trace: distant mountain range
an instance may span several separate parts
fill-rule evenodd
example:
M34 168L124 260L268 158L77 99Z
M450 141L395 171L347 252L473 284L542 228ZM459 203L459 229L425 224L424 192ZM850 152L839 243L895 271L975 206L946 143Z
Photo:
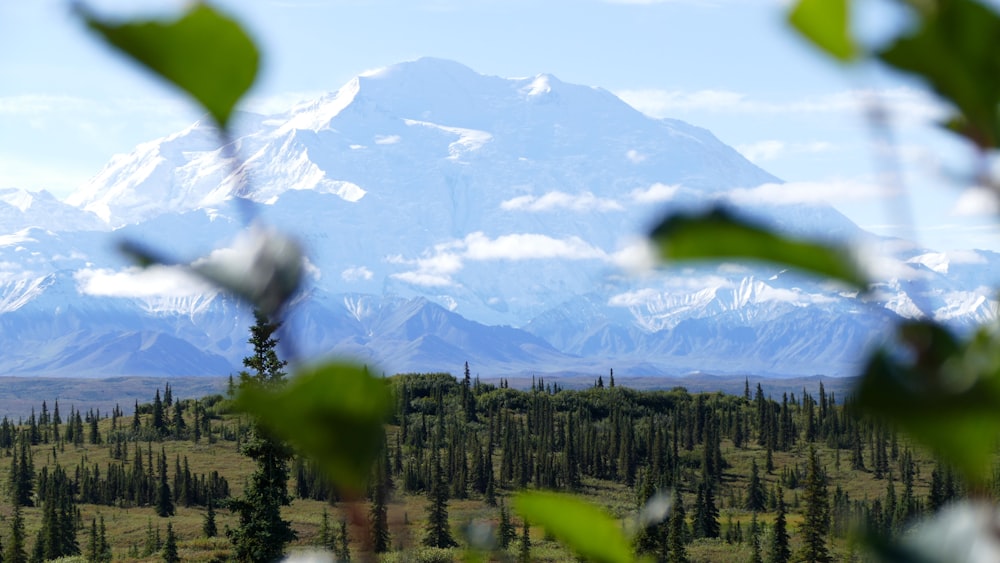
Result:
M633 268L649 260L641 235L660 215L781 182L702 129L677 120L648 118L605 90L564 83L549 74L515 79L483 76L455 62L424 58L359 76L335 92L276 115L241 114L232 145L223 150L214 129L202 123L117 156L63 203L44 191L0 190L0 374L28 376L223 375L239 370L252 315L242 304L181 273L163 268L140 272L113 249L117 240L134 239L189 261L231 243L244 223L237 197L254 201L262 219L297 236L308 250L308 284L290 310L288 322L304 354L353 356L384 371L458 371L467 360L481 375L599 374L613 368L621 377L695 373L795 376L853 374L862 351L881 341L892 321L924 313L965 328L997 316L992 289L1000 279L1000 256L991 252L936 253L867 234L832 208L740 199L743 212L803 235L854 241L876 251L867 261L879 280L872 295L862 299L840 287L765 265L686 265L638 274Z

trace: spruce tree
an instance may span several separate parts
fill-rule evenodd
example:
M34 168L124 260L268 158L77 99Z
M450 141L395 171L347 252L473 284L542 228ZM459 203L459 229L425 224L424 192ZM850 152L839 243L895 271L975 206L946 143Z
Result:
M34 506L32 498L35 479L30 447L28 447L29 437L24 433L20 433L18 448L12 448L14 454L11 458L11 468L9 478L12 503L19 506L29 507Z
M281 518L281 507L289 505L291 500L287 488L292 451L288 445L270 435L253 423L248 437L241 447L241 454L255 461L257 469L251 474L241 497L229 501L229 508L239 516L239 526L226 532L235 549L234 558L238 561L271 562L281 559L286 545L297 537L289 522ZM249 370L240 373L242 384L254 384L273 387L282 386L285 376L284 369L286 362L279 359L276 352L278 340L273 336L279 325L270 322L263 314L256 312L249 342L254 352L243 360L244 366Z
M341 520L340 524L339 545L336 554L340 561L346 562L351 560L349 545L349 534L346 520Z
M830 520L827 485L814 448L810 447L809 463L804 492L805 509L804 520L802 525L803 547L801 559L808 562L825 562L830 560L826 544L826 536L829 530Z
M152 428L160 435L164 435L166 432L166 423L165 421L163 404L160 395L159 389L157 389L155 395L152 410Z
M751 563L764 563L761 554L761 541L762 531L757 519L757 513L753 513L750 527Z
M179 439L184 438L186 434L186 425L183 416L183 406L180 401L176 401L173 406L172 431L174 436Z
M686 563L688 559L685 545L687 533L686 528L686 516L681 495L679 489L674 488L672 508L668 524L668 536L667 540L668 552L668 556L667 560L671 563Z
M336 553L336 534L334 533L330 523L329 514L326 508L324 506L319 533L319 542L321 547L333 553Z
M135 402L133 414L132 424L131 428L132 428L133 436L137 436L141 427L141 417L139 411L139 405L137 399Z
M27 563L28 559L25 543L25 524L20 504L14 504L13 509L13 513L10 519L10 530L3 554L3 559L5 563Z
M112 560L112 553L110 544L107 539L107 532L104 518L102 514L99 518L98 537L98 561L102 563L110 563Z
M218 532L215 515L213 496L210 490L207 500L207 506L202 528L203 533L206 538L211 538L216 536Z
M500 502L500 520L498 530L498 545L501 550L507 550L516 537L516 530L511 520L510 515L505 503Z
M522 535L520 544L519 557L518 559L519 563L531 563L531 551L530 528L527 520L523 520Z
M156 495L155 510L158 516L163 517L172 516L175 512L171 491L167 479L167 466L165 450L161 447L161 453L159 457L158 470L158 482Z
M99 549L97 523L96 518L92 520L86 549L84 553L84 557L88 563L95 563L98 561Z
M429 495L428 521L423 544L430 547L445 548L458 546L452 535L448 518L448 487L439 461L437 461L432 477L432 483Z
M696 500L694 520L694 533L695 537L716 538L720 536L720 526L718 520L718 509L715 503L713 485L711 482L703 480L699 485Z
M755 460L752 460L750 479L748 486L747 495L745 505L746 510L754 512L759 512L764 510L766 501L763 486L759 476L759 471Z
M447 501L449 497L448 484L442 466L440 452L444 439L444 415L443 392L439 387L437 391L437 422L434 442L431 453L431 486L429 492L428 522L423 544L429 547L446 548L458 546L452 535L449 522Z
M384 470L381 464L376 464L375 469L376 476L372 493L372 502L370 515L372 548L375 553L383 553L389 551L390 545L390 534L388 524L388 511L387 507L388 497L388 489L385 479L382 474Z
M180 563L180 558L178 552L177 540L172 527L172 522L168 522L166 539L163 549L163 561L166 563Z
M786 513L786 509L783 498L783 492L779 485L777 493L777 515L774 523L769 553L769 563L786 563L790 560L791 556L789 545L789 537L787 532Z

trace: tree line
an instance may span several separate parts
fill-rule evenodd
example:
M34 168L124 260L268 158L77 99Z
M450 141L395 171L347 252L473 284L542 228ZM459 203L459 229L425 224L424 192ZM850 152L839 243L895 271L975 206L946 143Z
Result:
M585 492L599 482L612 482L633 492L636 511L666 497L672 504L670 515L639 530L634 548L666 561L685 561L690 543L703 538L747 545L761 560L786 561L795 555L810 561L829 560L828 541L847 536L858 522L883 535L899 534L908 520L966 494L964 484L948 466L936 462L925 487L918 482L917 452L890 427L858 415L850 400L839 402L820 385L816 398L805 390L773 399L747 382L743 395L691 394L684 390L636 391L599 378L590 389L570 390L536 377L528 390L512 389L505 380L490 384L471 377L467 365L460 379L447 374L405 374L386 378L397 400L368 489L370 537L352 539L356 548L382 553L394 549L386 509L396 495L426 495L427 522L422 544L443 549L459 545L448 511L451 500L474 499L496 509L498 546L518 545L518 557L531 558L527 522L514 523L504 499L510 492L525 488ZM228 411L230 399L222 395L176 401L169 385L127 417L117 405L110 413L72 411L66 423L43 402L40 415L16 422L0 420L0 444L10 456L8 490L14 507L42 507L42 525L31 550L27 550L22 518L9 518L4 550L25 554L3 559L39 561L84 552L95 561L107 554L100 521L82 522L76 503L117 507L150 507L160 517L173 516L176 505L206 507L204 536L215 536L214 509L225 508L240 516L241 526L229 532L236 560L274 560L296 536L281 512L293 497L337 503L340 496L314 464ZM254 472L242 496L233 499L226 477L216 471L194 475L184 454L168 459L162 442L228 441L266 470ZM273 325L250 338L262 350L250 358L244 380L279 386L284 365L274 354ZM828 477L829 468L843 466L885 482L885 493L875 498L853 498ZM58 456L68 447L106 447L111 460L102 467L83 456L73 468L62 468ZM350 552L346 522L325 522L319 544L349 558ZM749 526L721 519L721 509L737 509L754 515ZM740 451L754 453L749 469L736 469L730 459ZM791 511L801 512L804 523L791 530L785 516ZM779 467L775 456L808 451ZM765 513L774 515L767 527L756 518ZM37 455L46 455L46 463L35 469ZM798 538L799 553L791 553L792 538ZM82 547L75 538L91 530ZM166 542L148 542L161 550Z

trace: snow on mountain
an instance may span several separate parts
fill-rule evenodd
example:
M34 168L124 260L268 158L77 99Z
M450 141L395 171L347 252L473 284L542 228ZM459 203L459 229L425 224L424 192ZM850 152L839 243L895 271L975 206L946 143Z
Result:
M15 188L0 189L0 235L13 233L31 227L49 230L70 231L101 230L106 227L96 215L60 201L47 191L30 192L26 190Z
M0 337L18 350L0 360L0 373L83 375L224 373L239 369L251 317L246 308L181 271L136 270L114 252L114 243L125 238L157 249L179 262L192 261L232 242L243 225L245 198L265 221L298 237L308 251L307 285L290 310L289 325L302 339L298 347L311 355L346 354L388 371L456 370L467 360L485 374L619 371L639 375L708 372L774 375L851 374L862 351L878 342L894 320L926 314L964 328L996 316L996 301L990 289L1000 280L1000 255L981 251L943 254L900 246L866 259L880 274L874 297L862 299L840 287L763 265L701 265L669 268L654 275L632 275L622 266L649 260L637 239L663 212L702 206L711 201L734 201L742 212L801 235L886 246L826 205L777 205L755 197L754 187L781 183L703 129L676 120L648 118L601 88L568 84L549 74L513 79L485 76L455 62L424 58L360 75L335 92L274 115L239 114L235 133L225 147L214 130L203 122L115 157L63 204L44 192L0 191L0 316Z

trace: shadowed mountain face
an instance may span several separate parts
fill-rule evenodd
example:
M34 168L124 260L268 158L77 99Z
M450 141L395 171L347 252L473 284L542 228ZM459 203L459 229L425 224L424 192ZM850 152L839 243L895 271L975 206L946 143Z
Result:
M993 317L995 304L985 288L1000 280L997 255L987 252L937 254L874 239L830 207L793 205L748 196L757 185L780 182L704 130L679 121L649 119L604 90L564 83L549 75L512 79L484 76L454 62L423 58L357 77L336 92L275 115L241 114L232 148L238 159L226 160L214 130L200 123L116 157L66 201L12 189L0 193L0 337L5 345L0 372L13 375L224 375L239 368L252 315L245 307L180 272L160 268L140 273L113 252L114 241L128 237L187 262L230 243L243 226L235 196L253 200L262 219L297 236L308 250L308 284L290 310L288 325L306 355L352 355L384 371L456 371L468 360L485 376L526 373L603 373L612 367L623 376L698 372L776 375L850 375L862 350L876 342L894 319L924 313L964 326ZM736 196L744 212L800 234L893 248L876 260L882 281L864 302L843 289L764 265L706 265L640 274L627 269L646 260L641 234L662 214Z

